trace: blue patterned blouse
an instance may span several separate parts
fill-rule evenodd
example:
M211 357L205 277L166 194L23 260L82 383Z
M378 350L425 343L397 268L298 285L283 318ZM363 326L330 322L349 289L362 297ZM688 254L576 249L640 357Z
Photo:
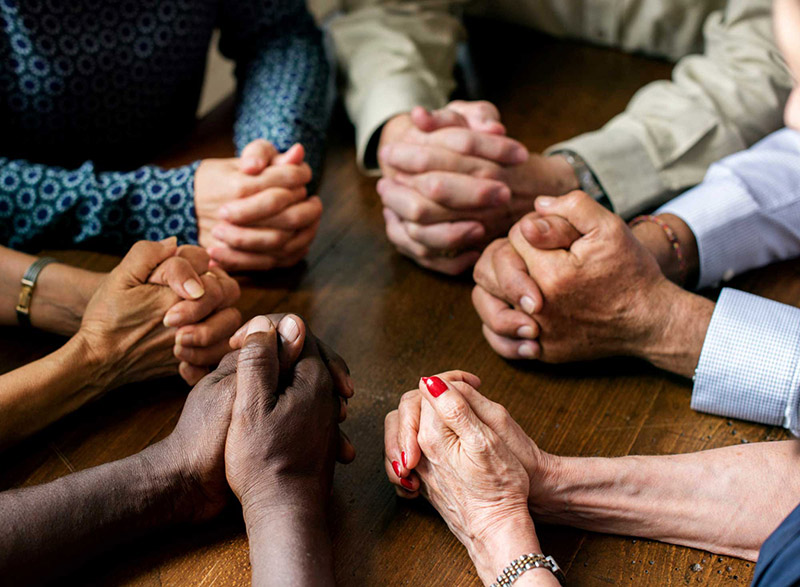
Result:
M147 165L132 169L121 165L151 160L190 129L194 122L211 35L215 26L221 29L220 50L237 63L238 103L234 133L237 150L256 138L265 137L283 151L296 141L305 144L315 175L319 168L327 116L326 94L328 70L320 35L301 0L0 0L0 244L27 250L64 246L105 247L120 251L139 239L157 240L176 234L182 242L197 242L197 226L193 202L194 164L169 170Z

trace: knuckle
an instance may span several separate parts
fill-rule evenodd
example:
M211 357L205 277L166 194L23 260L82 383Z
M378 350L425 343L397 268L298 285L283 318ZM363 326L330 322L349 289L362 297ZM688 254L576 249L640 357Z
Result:
M469 409L464 401L451 401L441 409L442 418L446 421L454 423L460 423L466 421L469 415Z
M409 218L407 219L418 223L423 221L425 217L425 210L424 206L420 200L416 199L412 199L408 204L408 212Z
M499 181L501 178L501 171L499 167L492 165L483 165L475 170L472 175L478 179L497 180Z

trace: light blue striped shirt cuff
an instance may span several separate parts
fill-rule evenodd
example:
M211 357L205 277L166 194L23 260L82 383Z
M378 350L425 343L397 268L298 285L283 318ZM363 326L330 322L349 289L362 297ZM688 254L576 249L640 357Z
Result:
M753 421L765 424L785 426L798 436L798 405L800 398L800 309L736 290L726 288L722 290L708 329L695 375L691 407L696 410L721 416Z
M669 213L679 217L689 226L696 238L699 260L699 274L698 287L707 287L729 279L751 269L800 255L800 132L789 129L783 129L772 134L747 150L730 156L711 166L705 179L701 184L661 207L655 214Z

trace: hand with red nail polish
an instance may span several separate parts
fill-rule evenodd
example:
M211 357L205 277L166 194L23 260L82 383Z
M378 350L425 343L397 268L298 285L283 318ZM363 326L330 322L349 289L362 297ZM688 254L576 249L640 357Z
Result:
M508 444L483 419L484 414L475 411L466 396L479 393L465 380L475 380L473 375L459 374L452 378L442 375L421 378L418 391L420 397L418 443L422 454L415 469L418 478L414 486L425 496L443 517L451 530L466 547L484 583L489 585L510 561L525 553L541 552L533 523L528 510L531 480L526 468Z
M287 267L297 263L305 256L318 228L322 210L321 200L316 196L308 198L307 185L311 179L311 168L304 162L305 151L299 143L280 155L268 141L259 139L247 145L239 158L203 160L195 173L195 206L198 222L198 238L201 245L207 249L215 263L230 271L268 270L277 267Z

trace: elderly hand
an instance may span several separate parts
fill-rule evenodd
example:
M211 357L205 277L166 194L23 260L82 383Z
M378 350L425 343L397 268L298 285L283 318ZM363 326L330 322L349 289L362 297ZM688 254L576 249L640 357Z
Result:
M477 383L477 378L467 373L452 372L421 380L417 395L420 402L415 406L419 424L418 438L421 455L415 469L420 490L441 514L452 531L467 548L482 580L488 585L510 561L524 553L541 552L528 508L531 483L531 474L509 445L492 427L504 425L503 432L518 444L518 449L531 468L536 469L533 445L520 429L521 438L516 439L507 431L509 418L503 419L504 411L478 394L471 384ZM396 450L392 436L397 418L390 415L387 419L387 454ZM394 464L387 474L397 476Z
M340 417L340 402L334 382L315 337L306 335L299 359L290 371L282 377L275 327L270 319L259 316L250 321L237 359L236 398L225 450L226 473L229 484L241 502L247 519L260 518L275 509L299 507L311 511L322 511L331 490L335 457L342 452L338 424ZM301 340L303 331L296 322L296 336Z
M577 185L571 168L562 158L548 158L529 154L523 145L503 135L505 131L496 108L487 102L455 102L431 114L420 108L388 122L382 134L378 160L385 177L377 184L383 203L388 237L399 250L425 267L451 274L460 273L474 264L480 251L488 241L507 232L512 223L532 209L534 196L544 193L558 195Z
M271 144L263 140L257 140L245 147L240 158L203 160L195 173L195 205L198 222L200 244L207 249L213 260L225 269L233 271L263 270L294 265L306 255L318 228L322 210L321 200L316 196L308 198L306 187L311 179L311 169L304 161L305 154L302 145L296 145L280 155Z
M175 326L181 326L180 339L188 332L194 339L186 347L192 356L184 357L186 364L181 366L181 374L191 383L196 381L208 365L215 364L228 350L227 339L240 323L239 311L226 307L238 299L238 286L219 269L214 275L198 275L208 264L208 258L199 247L177 247L173 238L159 243L143 241L136 244L115 269L103 279L87 305L76 337L89 351L101 374L95 386L101 392L130 382L175 373L179 362L173 355L176 339Z

